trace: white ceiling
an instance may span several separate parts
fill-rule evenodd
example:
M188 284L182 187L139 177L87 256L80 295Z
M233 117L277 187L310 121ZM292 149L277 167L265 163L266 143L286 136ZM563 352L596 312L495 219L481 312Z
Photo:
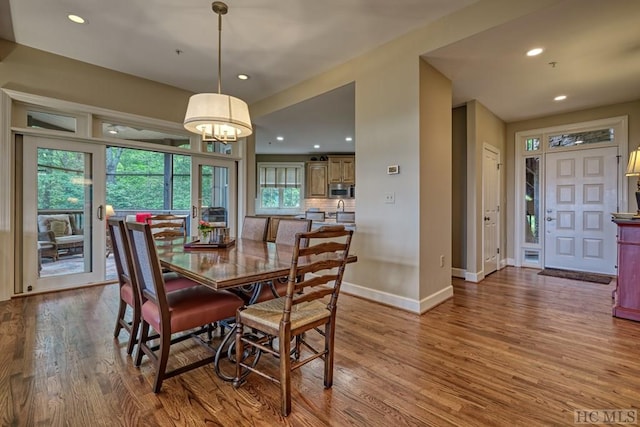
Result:
M640 99L640 0L564 0L554 6L425 54L424 58L453 81L455 106L476 98L506 122L630 100ZM0 36L28 46L197 92L216 91L217 21L209 0L57 0L0 0ZM252 103L269 96L474 2L470 0L325 0L304 1L296 0L228 0L229 13L223 17L222 49L223 91ZM353 133L354 85L349 85L267 116L255 118L258 153L314 153L313 144L320 144L322 152L354 151L353 144L346 144L344 138ZM533 46L543 46L547 50L537 58L525 58L524 51ZM69 12L86 17L88 25L73 24L65 18ZM562 92L569 98L560 104L551 98ZM245 82L234 78L237 73L247 73L252 77ZM275 139L279 134L285 138L281 143Z

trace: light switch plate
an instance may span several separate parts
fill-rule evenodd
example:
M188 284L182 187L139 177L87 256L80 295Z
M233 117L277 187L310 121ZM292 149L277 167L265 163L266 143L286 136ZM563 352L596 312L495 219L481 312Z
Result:
M395 193L391 192L387 193L384 193L384 202L388 204L394 204L395 202Z

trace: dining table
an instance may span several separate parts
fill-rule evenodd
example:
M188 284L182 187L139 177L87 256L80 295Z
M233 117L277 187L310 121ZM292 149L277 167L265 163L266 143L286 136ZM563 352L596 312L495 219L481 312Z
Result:
M174 272L215 290L249 289L254 295L248 301L252 301L260 292L263 284L288 276L290 270L294 246L250 239L234 239L219 247L212 245L196 245L190 237L155 240L159 260L163 268ZM233 363L234 351L233 342L235 319L228 319L222 326L228 326L229 330L223 337L216 351L214 366L217 376L226 381L232 381L234 377L223 372L221 366L223 360L229 360ZM299 257L298 264L301 265L318 259L310 257ZM348 254L347 263L356 262L358 257L354 254Z

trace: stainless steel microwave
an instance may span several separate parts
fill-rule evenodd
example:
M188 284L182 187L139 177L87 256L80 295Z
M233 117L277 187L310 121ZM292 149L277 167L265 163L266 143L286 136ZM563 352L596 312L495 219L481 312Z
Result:
M350 199L355 198L355 185L348 184L344 184L340 183L341 184L329 184L329 198L338 199Z

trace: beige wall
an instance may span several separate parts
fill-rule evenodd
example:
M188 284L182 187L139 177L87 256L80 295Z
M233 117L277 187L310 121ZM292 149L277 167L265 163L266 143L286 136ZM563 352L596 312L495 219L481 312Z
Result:
M515 164L515 136L517 132L563 125L620 116L628 116L628 147L629 151L636 149L640 144L640 100L636 101L594 108L546 117L510 123L506 126L507 140L507 165L506 178L507 184L506 191L510 194L515 194L515 174L514 170ZM515 236L514 219L515 206L513 198L509 198L507 206L507 236ZM628 187L628 194L629 206L633 207L635 200L636 178L629 178ZM513 259L515 256L512 238L507 240L507 256Z
M420 300L427 299L443 291L452 296L451 281L451 261L452 197L452 82L424 61L420 61L420 193L419 244L420 250L419 266L420 274Z
M506 149L505 145L506 125L496 116L477 100L467 103L467 193L466 197L467 207L466 219L467 223L467 254L466 273L468 280L479 281L484 277L483 264L483 242L482 238L483 228L483 190L482 186L483 180L483 148L485 143L500 150L501 162L504 163ZM504 177L501 176L501 201L503 205L506 198ZM504 227L501 231L501 248L505 245L505 234ZM505 223L506 219L504 209L501 210L501 223Z
M0 87L43 96L139 115L181 123L184 118L190 92L136 77L49 53L0 39Z

